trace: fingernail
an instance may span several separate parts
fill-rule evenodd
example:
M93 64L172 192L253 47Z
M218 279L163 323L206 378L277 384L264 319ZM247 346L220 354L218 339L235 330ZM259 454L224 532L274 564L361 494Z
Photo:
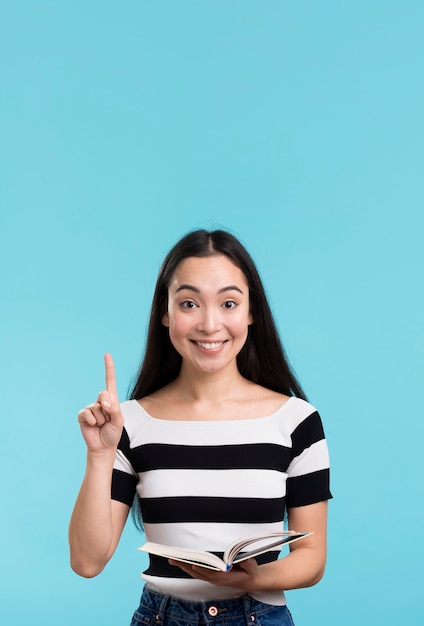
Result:
M110 409L111 405L110 403L106 401L102 401L102 406L107 409Z

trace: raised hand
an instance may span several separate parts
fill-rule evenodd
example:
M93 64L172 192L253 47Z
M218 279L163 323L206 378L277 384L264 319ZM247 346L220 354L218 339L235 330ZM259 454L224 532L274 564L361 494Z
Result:
M106 354L104 357L106 381L106 389L100 392L95 402L89 405L79 412L78 418L83 436L89 452L101 452L107 450L115 450L121 437L124 420L120 409L120 405L117 393L115 370L113 360L111 354Z

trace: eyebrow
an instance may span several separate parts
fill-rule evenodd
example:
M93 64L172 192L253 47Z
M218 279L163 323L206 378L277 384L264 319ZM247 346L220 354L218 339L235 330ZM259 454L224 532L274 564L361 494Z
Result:
M194 286L187 284L182 284L176 289L176 293L177 293L183 290L189 290L194 292L195 293L201 293L200 289ZM237 291L243 295L243 291L237 286L235 285L230 285L222 288L218 290L218 294L224 293L228 291Z

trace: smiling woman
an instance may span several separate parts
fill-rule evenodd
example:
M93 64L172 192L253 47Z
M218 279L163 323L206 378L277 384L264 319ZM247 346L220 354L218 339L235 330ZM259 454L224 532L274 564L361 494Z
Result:
M201 371L229 374L229 369L237 368L236 358L246 341L249 326L252 322L249 300L249 289L246 279L240 269L223 254L202 258L188 257L179 264L169 287L168 308L162 319L164 325L169 328L169 336L173 346L182 358L182 372L194 376L197 369Z
M149 541L221 554L227 545L241 536L282 531L286 515L291 529L311 534L290 546L290 555L279 559L279 549L243 561L227 572L219 572L150 554L150 565L143 575L146 585L132 623L200 624L212 617L218 626L221 612L232 626L257 620L264 626L293 624L283 590L314 585L323 575L326 558L326 514L330 495L328 453L320 417L314 407L308 403L286 359L260 279L252 259L237 239L223 231L196 231L185 236L169 253L159 273L153 300L145 356L129 401L119 404L112 358L106 354L106 389L78 415L88 450L86 475L70 523L71 566L84 577L99 574L115 550L131 506Z

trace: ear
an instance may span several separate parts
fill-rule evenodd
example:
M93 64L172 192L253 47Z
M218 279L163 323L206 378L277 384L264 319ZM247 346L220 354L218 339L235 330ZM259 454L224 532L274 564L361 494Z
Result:
M252 325L254 322L253 316L250 312L249 314L248 321L248 325Z
M169 315L167 311L163 316L161 322L162 320L162 324L166 327L169 327Z

